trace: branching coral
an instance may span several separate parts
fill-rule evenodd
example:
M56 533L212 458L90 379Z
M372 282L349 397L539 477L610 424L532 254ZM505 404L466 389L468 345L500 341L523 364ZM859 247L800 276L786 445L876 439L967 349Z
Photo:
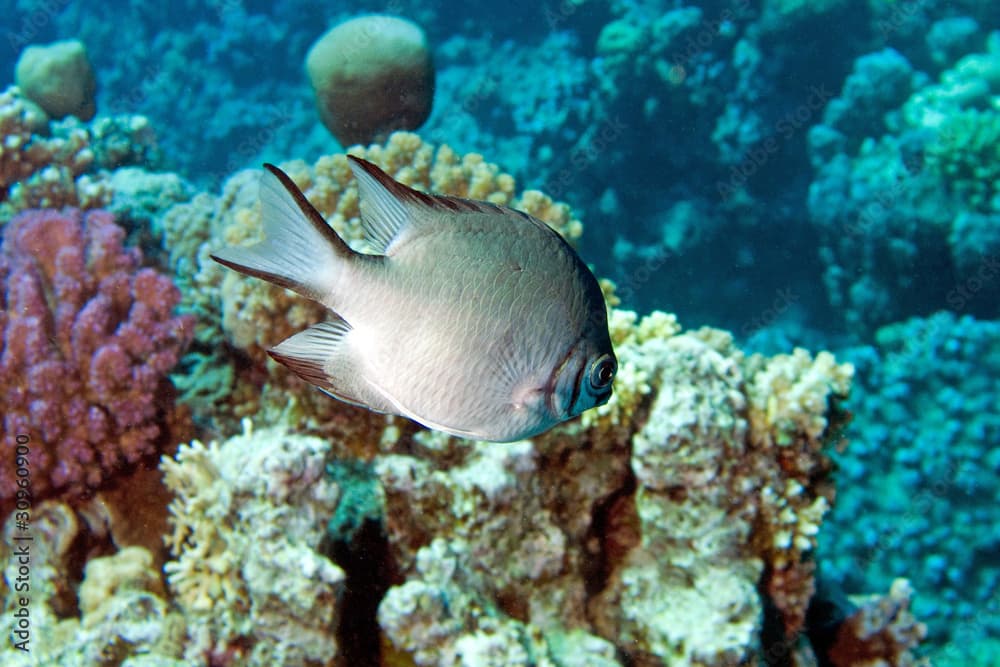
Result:
M848 415L840 404L848 393L854 370L849 364L837 364L829 352L820 352L814 359L804 349L797 349L790 355L779 355L767 360L755 355L748 364L757 371L748 387L750 442L776 464L760 471L760 529L755 541L768 567L763 585L778 611L782 614L786 633L790 637L801 631L810 599L813 594L813 554L820 525L834 498L833 486L829 478L833 466L824 452L827 438L837 436Z
M838 483L843 488L876 488L878 493L842 493L820 539L827 574L850 592L884 590L903 571L919 594L913 601L914 613L927 624L935 664L956 665L975 664L977 654L992 655L987 647L978 651L977 644L1000 633L1000 601L995 594L1000 578L1000 569L995 558L996 534L982 528L990 523L999 487L1000 450L982 445L1000 441L1000 323L941 312L927 318L916 318L878 330L876 344L848 352L858 371L852 401L856 418L847 431L852 444L837 457L840 468Z
M909 650L917 646L926 634L926 628L914 618L909 608L912 591L907 580L897 579L892 584L888 596L873 596L858 610L841 625L828 655L829 663L835 667L880 667L887 665L902 667L929 667L930 661L916 658Z
M39 107L25 98L17 87L12 86L0 92L0 217L10 217L17 212L31 208L57 208L71 206L88 209L106 207L112 201L113 189L107 174L100 171L130 164L155 165L155 142L148 120L141 116L104 117L87 124L72 119L64 121L51 121Z
M31 441L29 457L35 498L62 492L78 493L94 488L181 435L170 432L182 425L181 413L174 410L168 372L175 366L193 331L193 319L171 313L181 296L168 278L142 265L139 249L123 247L124 232L105 211L80 212L32 211L18 216L4 228L0 270L4 288L0 318L4 346L0 363L4 409L3 441L12 452L17 437ZM0 498L12 499L16 486L13 456L0 460Z
M208 446L196 441L181 447L175 458L164 458L162 465L166 484L176 496L170 507L173 531L167 538L175 559L165 565L171 592L189 620L188 660L227 656L250 665L328 664L338 652L334 633L338 619L338 601L343 591L344 573L317 550L325 522L335 512L339 496L338 486L324 477L324 465L329 453L329 444L317 438L290 435L277 428L255 431L247 420L243 434Z
M810 129L812 160L818 171L809 193L810 215L821 236L820 258L825 265L824 281L831 301L853 332L864 333L913 313L942 308L971 308L978 313L995 313L997 283L990 284L977 298L954 298L952 287L970 281L983 284L983 264L1000 255L1000 235L997 231L1000 198L1000 33L993 33L986 53L966 55L931 84L898 53L888 49L859 58L840 96L829 103L822 123Z

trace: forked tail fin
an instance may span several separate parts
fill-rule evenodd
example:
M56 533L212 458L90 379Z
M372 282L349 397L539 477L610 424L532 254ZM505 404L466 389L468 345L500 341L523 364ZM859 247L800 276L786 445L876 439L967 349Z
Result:
M345 265L355 254L328 224L289 177L273 164L265 164L266 171L260 179L260 198L264 240L251 248L228 247L211 254L214 260L230 268L295 291L314 300L323 301L333 290Z

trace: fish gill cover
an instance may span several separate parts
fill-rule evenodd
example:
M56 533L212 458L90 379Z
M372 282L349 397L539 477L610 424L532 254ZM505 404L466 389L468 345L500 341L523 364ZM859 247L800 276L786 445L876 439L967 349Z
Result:
M27 516L9 515L3 539L4 664L517 665L832 665L995 665L1000 617L997 552L1000 255L1000 7L975 0L642 2L440 3L424 0L344 5L231 1L164 5L0 1L6 83L0 95L0 222L4 227L4 297L29 303L15 276L41 276L54 254L87 256L72 233L35 256L8 243L28 221L46 220L68 229L117 229L107 255L131 258L119 282L135 286L93 346L126 350L137 382L126 395L84 390L92 362L48 337L102 292L96 273L59 264L60 286L31 301L40 323L24 336L14 325L26 311L5 307L5 361L33 341L35 356L2 375L10 406L3 448L4 495L16 503L19 469L32 481ZM208 258L218 247L260 240L259 163L278 163L349 245L362 247L358 194L345 155L348 150L418 190L493 202L531 213L564 236L602 279L619 368L610 402L531 440L501 445L465 442L330 400L266 358L266 348L327 317L319 306L274 286L226 272ZM419 85L405 93L337 99L334 81L387 37L385 15L408 21ZM130 423L151 414L142 443L114 431L79 448L49 416L77 414L83 396L88 410ZM306 71L309 49L351 19L364 18L334 64ZM366 136L332 137L331 113L356 113ZM59 360L66 382L33 383L38 355ZM18 550L32 536L29 601ZM153 300L159 304L139 336L132 324ZM60 464L86 483L50 475Z

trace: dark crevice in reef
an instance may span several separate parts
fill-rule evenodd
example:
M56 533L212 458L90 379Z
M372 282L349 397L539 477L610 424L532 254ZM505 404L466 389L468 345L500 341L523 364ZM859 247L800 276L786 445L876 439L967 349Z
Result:
M341 611L336 632L340 652L338 663L355 667L378 667L380 663L379 629L376 616L378 606L389 587L390 562L388 541L381 521L366 518L358 529L351 543L329 539L322 549L344 570L346 577L344 592L340 607Z
M328 466L328 473L337 483L341 490L341 498L335 515L329 522L327 532L319 549L342 569L346 576L343 596L340 603L339 625L335 630L339 648L337 664L353 667L377 667L381 664L379 627L377 620L377 609L387 590L397 578L383 521L383 509L378 501L377 480L370 464L356 461L335 461Z
M761 631L762 661L768 667L792 667L792 651L794 647L794 641L786 637L784 619L780 611L765 593L761 593L763 609L763 622Z
M835 667L827 655L836 640L838 632L845 621L856 609L841 589L824 577L818 568L815 576L816 588L808 606L803 638L785 636L783 617L768 596L761 594L764 607L763 625L761 633L762 661L768 667L791 667L795 646L802 639L808 640L818 667Z
M857 610L841 589L827 578L822 576L818 568L816 576L816 590L807 610L805 631L812 647L819 667L834 667L834 663L830 661L828 655L836 640L839 631L844 622Z
M629 468L622 486L594 506L592 523L585 539L586 552L590 557L584 565L585 586L588 597L596 595L604 589L610 576L631 548L639 542L639 522L634 501L634 496L637 486L636 477Z

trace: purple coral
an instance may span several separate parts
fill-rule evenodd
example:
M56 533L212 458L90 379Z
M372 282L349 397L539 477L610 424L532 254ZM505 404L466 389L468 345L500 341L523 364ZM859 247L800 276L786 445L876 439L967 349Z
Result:
M176 363L192 336L193 318L171 315L181 295L170 279L149 268L141 268L141 251L123 246L125 232L106 211L82 211L29 210L5 225L0 256L2 352L0 356L0 388L4 408L2 453L0 457L0 502L6 504L16 492L15 442L29 438L28 470L35 498L62 492L76 493L96 487L125 466L154 453L165 432L170 386L166 374Z

